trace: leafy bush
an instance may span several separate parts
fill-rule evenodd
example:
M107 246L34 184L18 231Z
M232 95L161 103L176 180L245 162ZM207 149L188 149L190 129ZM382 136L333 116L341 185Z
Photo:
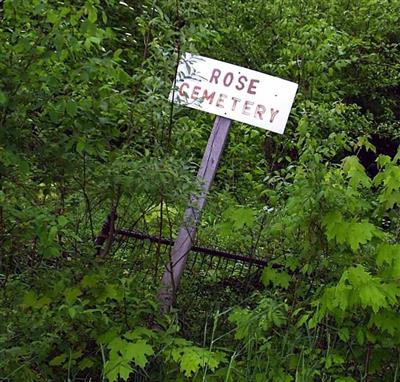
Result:
M336 1L194 1L180 0L101 1L5 0L0 5L0 379L7 381L94 380L215 381L364 381L398 381L400 363L399 280L400 276L399 219L400 188L399 141L399 42L400 2L384 0ZM213 287L217 273L202 273L187 280L176 310L166 317L160 317L154 297L158 288L159 250L123 249L109 236L101 252L94 242L107 215L117 217L117 227L140 228L157 235L174 236L189 193L196 190L194 175L211 128L212 116L173 106L167 100L179 54L187 50L285 78L300 84L285 134L279 136L235 123L198 234L203 243L259 257L269 261L260 278L265 287L242 301L232 288L218 289L228 295L217 301ZM202 284L208 288L206 298L197 305L192 297ZM149 276L148 267L158 268Z

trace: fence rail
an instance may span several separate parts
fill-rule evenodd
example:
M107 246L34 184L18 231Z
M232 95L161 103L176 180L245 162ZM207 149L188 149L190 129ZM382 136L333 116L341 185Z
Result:
M242 255L210 248L199 246L193 245L191 251L215 257L218 257L241 262L249 264L253 264L260 267L264 267L268 266L268 262L264 260L253 257L247 256ZM135 230L117 229L114 234L121 236L140 240L147 240L153 243L166 245L169 246L173 246L174 242L172 239L167 238L163 237L153 236L143 232Z

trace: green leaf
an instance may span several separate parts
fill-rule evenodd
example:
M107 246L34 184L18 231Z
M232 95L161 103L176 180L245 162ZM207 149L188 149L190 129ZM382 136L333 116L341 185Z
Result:
M37 300L36 304L35 304L38 309L39 307L39 309L50 304L52 300L47 296L42 296L41 298Z
M50 359L49 365L52 366L59 366L64 363L67 359L67 354L64 353L55 357L51 360Z
M104 302L108 299L112 299L117 301L121 301L123 298L123 293L121 289L117 284L113 284L109 283L104 286L97 299L98 302Z
M60 215L62 216L58 216L57 220L58 224L61 228L68 224L68 219L64 216Z
M58 229L57 226L52 226L49 231L49 236L48 234L49 241L54 241L56 238L58 233Z
M386 332L392 336L393 336L400 332L400 317L397 312L389 311L381 311L372 315L368 325L370 327L374 325L383 332Z
M286 289L288 288L291 277L288 273L284 271L280 271L276 270L271 267L268 267L263 270L262 279L262 281L265 286L268 286L269 283L271 283L275 286L278 286L283 288Z
M54 24L58 24L61 18L57 11L53 10L49 10L47 13L47 19L50 23Z
M113 54L113 60L117 62L120 61L120 56L123 50L119 48L119 49L116 50Z
M229 316L229 321L234 323L236 324L235 339L239 339L238 340L246 338L249 332L249 327L250 319L252 315L250 311L248 309L238 308L237 308L233 310L233 311Z
M84 288L90 288L95 287L100 278L98 274L91 273L93 274L85 275L83 278L81 282L81 286Z
M125 333L124 336L127 339L132 340L136 340L141 339L144 337L152 338L156 338L157 336L157 334L151 330L147 328L143 327L138 327L133 330L133 331Z
M136 365L143 368L145 367L148 361L147 357L153 355L154 351L152 347L144 340L140 340L135 343L128 343L125 348L123 352L123 357L128 360L133 360Z
M104 366L104 375L108 378L110 382L116 382L120 378L125 381L127 381L130 375L133 370L128 361L123 358L119 356L116 356L107 361Z
M396 285L384 284L382 283L380 278L371 275L367 272L364 269L361 265L356 265L358 266L348 268L343 274L337 288L342 287L351 288L352 292L348 299L352 303L348 305L360 304L363 307L371 307L374 312L378 312L382 308L386 308L396 303L399 292Z
M392 265L394 261L399 261L400 259L400 244L388 244L387 243L380 245L378 248L377 254L376 263L378 266L382 266L384 264Z
M97 12L95 8L91 5L89 5L88 7L87 5L88 19L91 23L95 23L97 19Z
M75 117L77 113L78 107L76 102L70 99L66 103L66 110L67 114L71 117Z
M30 291L26 293L23 298L22 305L26 307L34 307L36 306L37 298L35 293L31 291Z
M188 378L200 370L200 368L207 366L209 369L214 370L224 358L223 354L218 353L214 353L202 348L195 346L188 346L183 348L179 347L172 350L171 354L173 360L179 363L180 369L184 374Z
M363 345L365 340L365 336L363 328L358 327L356 330L356 337L357 343L361 346Z
M148 361L148 357L154 354L153 348L144 340L140 340L134 343L123 339L119 337L115 337L107 346L110 350L110 362L106 369L108 373L112 373L113 378L116 374L115 370L112 367L116 368L120 374L125 372L126 378L131 370L129 363L133 361L138 366L144 368Z
M370 137L366 136L360 136L358 140L356 144L355 143L355 148L360 148L364 147L368 153L369 150L370 151L372 151L374 153L376 153L376 148L369 140Z
M370 241L374 237L381 237L382 234L377 227L365 219L360 222L354 220L348 221L344 221L342 214L338 211L334 211L327 214L323 219L323 224L326 228L326 235L329 241L335 239L339 245L340 244L348 243L354 253L359 249L360 244L365 244Z
M86 140L83 138L79 138L78 141L76 148L77 152L81 154L84 150L86 146Z
M230 227L230 229L241 229L245 226L251 226L255 220L255 216L254 212L251 208L241 207L230 207L224 211L223 215L223 219L226 220Z
M82 294L82 291L78 288L74 287L76 288L70 288L66 289L64 293L65 297L67 303L70 304L76 301L78 297Z
M333 211L326 214L321 223L326 227L326 235L329 241L335 239L340 243L344 243L346 236L346 227L344 227L342 214L338 211Z
M379 155L377 159L376 160L377 164L379 168L384 168L386 165L391 163L391 157L387 155Z
M203 362L203 360L199 354L194 348L191 348L184 351L182 356L180 360L180 367L181 369L187 377L190 377L192 373L194 373L199 370L199 369Z
M360 223L352 222L348 224L347 238L351 248L355 253L358 249L360 244L364 244L371 240L373 236L378 236L379 232L377 228L366 220L361 221Z
M71 318L73 319L76 315L77 311L76 311L75 307L69 307L68 309L68 313Z
M386 296L383 292L381 288L376 285L372 284L370 285L361 287L359 292L362 305L365 306L371 306L374 312L378 312L380 308L384 308L388 307Z
M342 341L347 342L349 340L350 336L349 329L346 327L342 328L340 328L338 333L339 337Z
M4 106L7 102L7 98L6 94L2 91L0 89L0 106Z
M107 345L111 343L114 339L118 337L119 332L118 332L117 328L114 327L106 332L99 335L98 334L97 340L100 344Z
M60 33L54 37L54 44L58 52L61 52L63 47L64 47L65 43L65 41L64 36Z
M128 343L129 342L119 337L115 337L109 342L108 347L110 349L110 353L119 354L123 354L124 350Z
M83 360L79 362L78 368L79 370L83 370L92 368L95 364L95 362L90 358L84 358Z
M356 156L348 156L343 161L343 169L345 173L347 173L350 179L350 186L357 188L360 184L368 189L371 185L371 179L367 176L365 172L365 168L361 164Z
M296 324L296 327L299 328L305 323L307 322L310 316L310 314L305 314L303 315L302 315Z

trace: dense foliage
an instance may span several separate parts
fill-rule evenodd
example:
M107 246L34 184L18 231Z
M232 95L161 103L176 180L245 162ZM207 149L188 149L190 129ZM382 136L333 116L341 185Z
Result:
M0 0L0 381L95 381L140 380L163 381L400 381L400 217L400 154L398 150L400 119L400 2L396 0L269 1L257 0L158 0L74 0ZM197 307L190 306L193 282L186 282L176 309L166 317L160 315L155 298L160 274L144 276L145 268L154 263L157 247L146 252L144 261L133 267L137 253L121 254L109 236L101 249L94 243L106 216L117 217L126 228L140 228L157 235L175 236L189 192L196 189L193 179L212 124L212 115L169 105L168 96L179 55L187 50L297 82L299 89L286 130L283 136L235 123L199 231L201 242L263 257L271 264L262 271L263 287L240 303L231 288L217 310L211 291ZM204 274L200 282L212 284L214 274ZM194 307L197 311L182 322L181 316Z

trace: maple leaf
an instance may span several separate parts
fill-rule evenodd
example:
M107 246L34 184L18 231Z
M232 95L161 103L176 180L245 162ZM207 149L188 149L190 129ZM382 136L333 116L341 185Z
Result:
M386 311L382 311L372 315L368 325L374 325L381 330L385 331L391 335L393 335L400 330L400 319L399 315L395 312Z
M386 165L391 163L391 157L387 155L381 155L383 154L379 155L377 159L376 160L377 164L379 168L384 168Z
M377 227L365 219L360 222L354 220L348 221L344 221L342 214L338 211L334 211L327 214L324 218L322 222L326 229L326 235L329 241L335 239L338 244L348 243L354 253L359 249L360 244L365 244L375 236L380 238L382 234Z
M399 292L397 287L388 283L384 284L379 277L373 276L364 270L364 268L360 265L349 268L343 275L342 279L340 280L339 285L347 281L352 287L352 296L354 303L358 303L365 307L369 305L376 314L381 308L385 308L396 303Z
M336 307L336 306L340 308L341 310L346 311L348 307L352 305L353 302L351 298L352 294L352 288L349 286L343 283L339 283L334 289L334 298L331 299L331 301L327 300L327 305L332 311L333 309L332 308Z
M375 226L367 221L366 219L361 222L352 222L348 224L347 231L347 240L351 248L355 253L358 249L360 244L364 244L371 240L373 236L378 235L377 232L379 232Z
M125 359L134 361L134 363L140 367L144 368L148 362L147 357L153 355L154 351L152 347L144 340L140 340L135 343L128 343L123 351L123 355Z
M123 295L119 289L117 284L111 284L109 283L104 285L103 289L99 295L97 299L98 302L104 302L108 300L106 299L113 299L119 301L123 298Z
M385 207L388 209L392 209L393 208L395 204L400 205L400 192L398 191L394 191L396 192L387 193L389 192L384 192L379 199L380 199L380 201L385 203Z
M133 370L129 364L129 362L122 357L118 356L117 357L113 357L105 363L104 368L104 373L107 378L112 382L116 381L120 378L127 382L130 374Z
M268 267L264 269L262 276L262 281L265 286L267 286L270 282L275 286L279 286L285 289L287 289L288 288L291 277L290 276L287 272L283 271L278 271L272 268L272 267Z
M387 173L384 180L384 184L386 189L391 192L400 188L400 167L398 166L393 166L388 170L384 173L388 172Z
M93 274L93 273L84 276L81 282L81 286L84 288L92 288L97 285L96 284L100 278L98 274Z
M349 183L352 187L357 188L360 184L368 189L371 185L371 180L365 172L365 169L356 156L348 156L343 161L343 169L350 179Z
M239 207L229 207L223 214L224 219L228 220L230 227L236 229L242 229L245 225L250 226L254 223L255 216L254 212L251 208Z
M389 163L382 172L378 173L375 177L373 181L375 185L383 185L383 189L382 189L378 199L380 203L384 204L386 209L391 209L396 204L400 204L400 166L396 166L391 163Z
M236 323L235 339L239 339L239 340L244 338L248 335L249 329L249 323L251 320L251 313L248 309L244 308L235 308L228 318L230 322Z
M126 332L124 335L125 338L130 340L134 340L141 339L144 337L152 338L156 338L157 336L157 334L153 331L147 328L143 327L138 327L133 330L134 331Z
M126 347L128 343L129 342L125 340L120 338L121 337L116 337L109 342L108 347L110 349L110 353L113 354L119 354L117 353L123 354L124 350Z
M213 371L223 359L218 353L214 353L202 348L195 346L189 346L177 350L175 353L174 359L179 362L181 371L184 371L185 376L189 377L196 372L202 367L206 366Z
M389 265L390 265L394 262L392 261L400 260L400 244L388 244L386 243L379 246L377 255L376 262L378 266L382 266L385 263Z
M202 363L202 359L193 347L192 349L192 347L185 350L181 358L180 363L181 370L183 370L185 375L188 377L193 373L199 370L200 366Z
M375 283L371 283L373 284L365 285L359 289L359 293L362 306L370 306L375 313L379 311L380 308L384 308L388 306L387 300L385 295L382 290L379 284Z
M118 380L118 377L122 379L127 380L132 370L130 363L133 361L138 367L144 368L148 361L147 357L154 354L153 348L144 340L139 340L136 342L131 342L116 336L107 346L110 350L109 357L109 361L105 364L104 369L105 375L112 381Z
M328 240L333 240L336 236L338 229L338 228L343 222L343 218L342 214L338 211L332 211L325 215L325 216L322 221L322 223L326 228L326 233Z

